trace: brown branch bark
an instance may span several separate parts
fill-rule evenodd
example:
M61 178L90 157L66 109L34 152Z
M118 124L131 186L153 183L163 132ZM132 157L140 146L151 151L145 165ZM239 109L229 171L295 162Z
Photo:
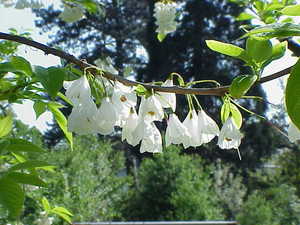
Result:
M125 78L121 76L115 75L105 72L104 77L111 80L116 80L128 86L133 86L142 85L149 90L153 89L154 91L165 92L180 94L210 95L215 96L223 96L228 90L229 86L223 86L215 88L186 88L177 86L169 87L163 87L156 85L148 84L136 81L132 81ZM93 69L94 65L89 64L82 60L78 59L72 55L60 50L56 49L35 41L22 37L1 32L0 33L0 39L12 41L27 45L41 50L45 52L45 54L51 54L57 56L70 62L80 67L81 69L90 68L89 71L96 75L97 73L96 69ZM267 82L273 80L290 73L292 66L283 70L270 75L265 77L262 77L258 83L262 83Z

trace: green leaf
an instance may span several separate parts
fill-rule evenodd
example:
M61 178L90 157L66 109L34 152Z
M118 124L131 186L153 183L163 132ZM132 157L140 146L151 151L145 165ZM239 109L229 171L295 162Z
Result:
M158 38L159 42L161 42L165 39L166 35L167 34L158 33L157 36L157 40Z
M1 138L9 134L12 128L13 123L12 116L10 115L7 116L3 118L0 118L0 138Z
M235 19L238 21L250 20L251 19L256 18L256 17L248 13L243 12L239 14L239 16Z
M49 202L44 196L41 201L44 209L47 213L51 210L51 207Z
M265 61L271 57L272 53L272 44L270 40L263 39L258 37L252 37L254 36L247 38L246 47L247 55L252 58L255 62L260 63Z
M146 94L148 90L142 85L138 85L135 87L135 91L138 96L142 96Z
M240 129L240 128L242 124L242 116L239 110L234 104L230 103L230 111L233 119L238 129Z
M36 115L36 119L42 114L46 111L47 107L47 104L41 101L35 101L33 107Z
M287 41L285 41L280 43L279 43L273 46L272 50L272 54L270 58L264 62L262 66L263 68L265 67L273 61L282 57L283 57L287 48Z
M59 108L55 102L49 102L48 105L49 110L53 113L54 117L60 128L61 128L65 135L70 145L71 149L73 149L73 146L72 133L68 131L67 126L67 120L63 114L59 109Z
M71 216L67 214L61 211L61 209L58 209L63 207L56 207L52 209L51 212L58 215L59 216L66 221L71 224L72 222L70 217Z
M18 218L20 215L25 198L25 195L20 185L13 181L12 179L6 177L0 179L0 202L4 207L6 209L9 211L9 217L14 220Z
M43 161L31 160L29 160L23 163L19 163L11 167L10 167L8 171L10 172L20 170L25 170L39 168L47 167L52 166L48 163Z
M54 99L61 88L62 88L65 75L66 74L64 69L56 67L50 67L46 69L46 68L39 66L35 66L34 69L36 75L38 79L46 90L52 99Z
M274 37L283 38L285 37L300 36L300 25L296 24L288 23L282 23L278 24L275 24L263 26L254 29L250 31L241 37L242 38L243 38L254 35L259 35L264 37L265 38L270 39Z
M212 50L226 55L244 60L246 63L248 60L248 58L245 50L239 47L234 45L221 42L213 40L206 40L206 43L208 47Z
M300 16L300 6L299 4L297 5L293 5L287 6L281 10L281 13L288 16Z
M258 77L255 75L240 75L233 80L229 88L229 92L231 96L238 99L245 95L248 91L253 85L256 81Z
M286 85L285 98L286 106L288 114L291 120L296 126L299 130L300 128L300 119L299 115L300 109L300 65L300 59L299 59L292 69Z
M8 174L7 173L7 177L13 180L18 183L32 185L36 186L45 187L47 186L46 183L37 176L35 175L23 173L17 172L12 172Z
M31 76L33 73L31 65L27 60L22 57L17 56L13 56L12 58L11 56L11 63L16 70L19 71L23 71L23 73L27 74L25 75Z
M230 114L230 102L226 101L225 101L222 106L221 111L221 119L222 123L226 123L225 122L229 116Z
M5 148L5 150L12 152L31 152L43 153L47 152L38 146L26 140L22 139L12 138L8 138L10 139L6 139L10 142L9 143Z
M72 216L74 215L70 212L70 211L63 207L54 207L53 210L57 212L60 212L67 215Z

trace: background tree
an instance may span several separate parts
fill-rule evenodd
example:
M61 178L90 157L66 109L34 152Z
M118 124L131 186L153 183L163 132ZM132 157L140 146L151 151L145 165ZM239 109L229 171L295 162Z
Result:
M71 49L81 58L86 59L89 63L94 63L96 59L108 56L112 58L116 68L122 71L126 66L130 66L134 69L132 74L139 80L143 81L164 80L172 72L178 72L188 81L202 79L215 79L224 84L229 84L231 78L247 71L241 63L210 51L205 44L206 39L217 39L226 42L234 42L241 34L239 27L240 23L233 19L244 9L235 4L229 3L224 0L212 1L208 0L202 1L195 0L177 1L181 6L181 22L176 32L168 35L164 42L160 43L157 39L155 33L156 26L153 16L154 1L136 1L115 0L111 1L103 1L103 10L105 17L87 14L86 18L75 23L65 23L58 18L60 11L53 8L34 11L40 19L36 21L36 25L46 32L50 31L51 45ZM237 164L239 168L254 168L261 163L261 159L265 156L271 155L278 144L279 136L265 122L257 123L247 119L249 115L244 113L246 123L243 127L246 134L255 138L245 138L241 146L242 157L248 159L240 161L235 151L222 151L210 144L199 147L197 153L212 161L218 158ZM214 97L201 97L201 102L205 108L215 119L219 118L220 100ZM252 101L242 102L243 105L256 112L262 114L266 111L267 107L266 103L256 103ZM45 134L46 140L50 143L57 143L61 135L56 127ZM258 85L250 94L264 96L261 89ZM182 118L188 112L186 108L178 107L178 111ZM177 96L180 102L185 101L182 96Z
M139 170L137 180L134 188L130 192L129 196L124 203L123 213L125 220L137 220L141 221L154 220L215 220L224 218L221 207L219 207L218 200L213 188L212 180L209 176L209 170L204 167L201 160L193 160L191 156L183 155L179 155L179 148L170 148L163 154L157 155L152 159L145 159L142 163Z

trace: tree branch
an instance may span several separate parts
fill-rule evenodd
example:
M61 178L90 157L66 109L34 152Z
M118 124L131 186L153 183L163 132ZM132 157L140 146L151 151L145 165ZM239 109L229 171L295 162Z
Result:
M229 86L223 86L215 88L185 88L177 86L169 87L165 87L134 81L128 80L121 76L105 72L103 76L111 80L116 80L122 83L127 86L133 86L142 85L149 90L153 89L154 91L165 92L180 94L210 95L215 96L223 96L228 90ZM78 59L72 55L65 52L48 46L40 43L20 36L8 34L6 33L0 32L0 39L12 41L30 46L41 50L45 52L45 54L51 54L59 57L68 61L78 66L82 69L89 68L89 71L97 76L97 70L91 67L96 67L82 60ZM267 82L273 80L290 73L292 66L283 70L262 78L260 79L258 83L262 83Z

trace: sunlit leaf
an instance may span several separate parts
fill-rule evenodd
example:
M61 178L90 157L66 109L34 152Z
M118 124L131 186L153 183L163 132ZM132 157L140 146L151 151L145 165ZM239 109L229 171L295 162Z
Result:
M293 5L287 6L280 11L283 14L289 16L300 16L300 4L296 4L298 5Z
M246 63L248 60L248 58L244 49L234 45L221 42L213 40L206 40L206 43L208 47L212 50L226 55L244 60Z
M12 128L13 123L12 116L10 115L7 116L3 118L0 118L0 138L5 136L9 134Z
M19 184L18 184L10 178L5 177L0 179L0 204L4 206L4 208L8 210L9 212L9 216L10 218L15 220L16 219L20 216L22 208L25 198L24 192L23 191Z
M285 99L287 111L290 118L293 123L300 129L300 119L299 115L300 109L300 65L300 58L298 61L293 67L287 82L285 94Z

